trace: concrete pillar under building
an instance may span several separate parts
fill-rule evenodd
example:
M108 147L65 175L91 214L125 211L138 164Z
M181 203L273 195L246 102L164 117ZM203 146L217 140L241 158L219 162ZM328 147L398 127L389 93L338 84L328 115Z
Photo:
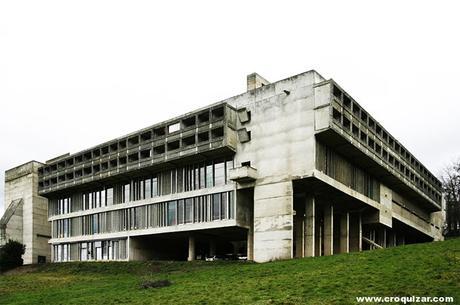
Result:
M341 215L340 222L340 253L348 253L349 251L349 214L348 212L346 213Z
M315 206L315 243L314 241L315 247L315 256L322 256L323 254L323 246L322 248L323 242L323 213L319 206Z
M304 237L305 242L304 243L304 257L315 257L315 228L316 224L315 211L315 200L313 196L307 196L305 204L305 211L304 232L305 236Z
M298 258L303 257L304 249L304 218L303 211L297 211L296 209L296 215L294 215L294 239L295 244L294 249L295 250L294 257Z
M190 261L194 261L196 256L195 253L195 237L192 235L190 235L188 239L188 256L187 260Z
M325 205L323 211L324 209L324 232L323 236L324 246L324 255L333 255L334 251L333 250L334 246L333 241L333 205Z
M253 229L252 225L251 225L247 233L247 259L250 260L254 260L254 242Z

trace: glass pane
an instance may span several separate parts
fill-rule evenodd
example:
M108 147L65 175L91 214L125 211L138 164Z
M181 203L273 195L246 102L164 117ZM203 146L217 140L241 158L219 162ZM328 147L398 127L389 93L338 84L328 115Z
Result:
M106 206L106 194L105 190L102 190L101 193L101 205L102 207Z
M177 221L176 214L176 207L177 203L176 201L172 201L168 203L168 224L169 226L174 225L176 225Z
M144 189L145 199L151 198L152 196L152 192L151 179L146 179L144 182Z
M125 203L130 201L130 184L126 184L125 186L124 184L123 198L123 202L125 202Z
M171 194L171 173L170 171L166 171L161 174L161 195Z
M179 193L184 191L184 172L183 168L179 168L177 171L177 192Z
M152 193L153 197L158 196L159 196L158 189L158 179L159 178L155 177L153 178L152 179Z
M215 177L214 176L215 182L215 186L220 186L225 184L225 166L224 162L219 162L214 165Z
M113 188L107 188L106 193L106 197L107 205L113 205Z
M187 198L185 202L185 222L188 223L192 222L193 220L193 198Z
M138 199L140 200L145 199L145 191L144 186L144 182L143 180L138 182L139 184L139 194Z
M213 187L213 168L212 164L206 166L206 187Z
M220 198L221 198L220 194L213 194L212 197L212 220L215 220L220 219Z
M221 218L223 219L227 219L227 201L227 193L222 193L221 196Z
M184 222L184 200L179 200L178 203L178 224L183 224Z
M174 123L176 124L169 125L168 128L168 133L172 133L176 131L180 130L180 123Z
M200 188L205 188L206 186L206 181L205 176L206 178L205 170L206 172L205 166L203 163L200 167Z
M198 166L197 165L194 169L194 180L195 184L194 187L195 190L200 188L200 184L199 173L200 170Z

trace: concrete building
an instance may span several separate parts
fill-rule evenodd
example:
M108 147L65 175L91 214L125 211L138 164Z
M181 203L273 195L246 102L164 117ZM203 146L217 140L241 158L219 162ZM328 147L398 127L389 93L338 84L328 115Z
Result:
M45 165L36 161L32 161L9 170L5 174L5 186L4 197L6 208L2 218L0 218L0 246L10 239L18 241L26 245L26 250L23 259L25 264L29 264L50 261L51 257L50 247L48 243L50 238L51 226L48 220L48 202L47 198L39 196L38 191L38 169Z
M345 91L332 80L327 80L314 70L272 83L255 73L247 76L247 92L71 155L60 156L44 164L32 163L37 167L38 179L29 179L21 190L33 196L32 205L48 200L48 212L52 237L49 241L53 261L92 260L197 259L215 255L241 255L260 262L297 257L326 255L442 239L441 230L443 219L441 184L406 148L391 135ZM6 188L6 202L27 197ZM7 184L15 180L7 174Z

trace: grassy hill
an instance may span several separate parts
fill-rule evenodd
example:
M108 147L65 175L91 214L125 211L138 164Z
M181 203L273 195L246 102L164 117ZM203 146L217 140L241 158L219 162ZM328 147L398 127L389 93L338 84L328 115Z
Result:
M460 239L447 240L449 241L405 246L388 249L324 257L291 260L260 264L245 262L145 262L75 263L50 264L38 266L26 266L0 276L0 304L196 304L356 304L355 296L451 296L455 298L455 304L460 304ZM141 284L152 280L168 280L172 283L169 287L143 289Z

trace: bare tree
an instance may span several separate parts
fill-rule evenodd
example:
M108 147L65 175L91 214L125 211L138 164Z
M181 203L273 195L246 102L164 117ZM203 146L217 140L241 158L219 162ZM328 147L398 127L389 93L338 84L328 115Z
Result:
M460 160L453 163L445 169L441 179L446 202L446 236L460 236Z

